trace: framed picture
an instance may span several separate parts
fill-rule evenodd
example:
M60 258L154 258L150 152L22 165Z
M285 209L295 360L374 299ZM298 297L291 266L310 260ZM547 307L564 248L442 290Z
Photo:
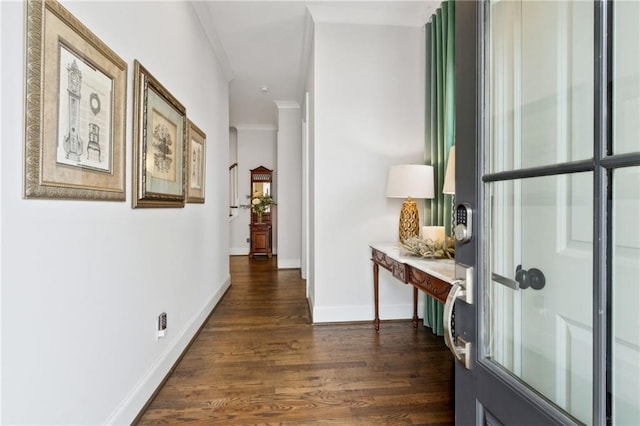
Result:
M134 164L133 207L183 207L185 203L185 157L186 109L136 60L134 64Z
M187 203L205 203L205 146L206 136L204 132L195 125L192 121L188 120L187 141L188 139L187 147L188 151L187 156L188 167L187 168Z
M27 0L27 31L25 91L25 136L24 197L125 201L125 141L127 64L71 14L56 1Z

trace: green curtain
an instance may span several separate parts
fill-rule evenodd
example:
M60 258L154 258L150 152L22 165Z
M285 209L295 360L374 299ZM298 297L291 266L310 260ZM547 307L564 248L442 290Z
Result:
M434 166L435 198L425 202L425 224L435 226L445 226L446 235L451 235L452 196L442 194L445 172L449 151L455 142L455 105L454 101L455 67L455 48L454 44L455 34L455 1L449 0L442 3L426 25L426 113L425 136L425 164ZM424 325L432 328L434 334L443 335L443 305L431 297L425 295Z

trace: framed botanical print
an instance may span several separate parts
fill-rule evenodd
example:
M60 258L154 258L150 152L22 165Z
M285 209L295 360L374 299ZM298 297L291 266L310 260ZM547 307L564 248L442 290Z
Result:
M26 70L24 198L53 198L125 201L125 139L127 64L67 10L55 1L27 0L27 29Z
M205 133L190 120L188 120L187 141L187 165L187 203L205 203L205 145L206 137Z
M134 66L134 178L132 203L134 208L139 207L183 207L185 202L185 137L187 120L185 107L174 97L136 60Z

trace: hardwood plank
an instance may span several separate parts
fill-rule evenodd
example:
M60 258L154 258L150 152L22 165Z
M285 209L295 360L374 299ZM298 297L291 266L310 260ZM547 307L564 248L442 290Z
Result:
M277 259L232 256L230 261L232 285L172 374L140 417L138 424L185 424L189 425L270 424L411 425L418 424L453 425L453 360L442 339L422 327L414 331L410 320L385 322L377 334L372 323L357 323L312 325L305 296L305 282L299 278L299 270L277 270Z

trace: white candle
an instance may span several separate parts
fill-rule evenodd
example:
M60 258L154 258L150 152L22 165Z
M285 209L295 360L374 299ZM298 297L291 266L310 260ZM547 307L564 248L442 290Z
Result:
M445 237L445 230L444 226L422 226L422 240L427 240L428 239L432 241L443 241Z

